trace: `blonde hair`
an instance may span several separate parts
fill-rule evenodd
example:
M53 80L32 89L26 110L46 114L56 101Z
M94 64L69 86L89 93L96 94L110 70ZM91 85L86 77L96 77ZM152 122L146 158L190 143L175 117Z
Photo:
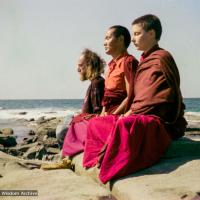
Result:
M90 80L92 80L101 75L104 72L105 64L104 58L103 60L98 54L94 52L89 49L84 49L84 52L83 50L82 54L84 57L84 62L87 68L86 71L86 78Z

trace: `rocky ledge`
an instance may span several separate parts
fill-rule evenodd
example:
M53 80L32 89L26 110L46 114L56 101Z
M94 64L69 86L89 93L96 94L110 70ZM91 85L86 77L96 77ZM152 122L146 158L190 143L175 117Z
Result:
M30 129L27 129L28 131L21 142L17 144L16 137L12 128L6 128L0 129L0 150L10 155L16 156L20 158L27 159L35 159L44 160L49 159L53 160L57 155L60 151L56 137L56 128L58 123L62 121L62 118L50 118L46 119L45 117L41 117L35 121L34 120L28 121L26 122L26 126Z
M75 173L70 170L66 170L43 171L39 168L42 163L49 159L57 159L59 151L58 144L55 137L55 132L57 124L63 119L59 118L41 118L36 121L32 120L26 123L30 129L26 136L20 144L17 144L12 128L0 129L0 150L4 152L0 152L0 189L25 189L38 190L39 194L38 199L75 199L79 200L90 199L107 200L105 199L132 200L200 200L200 128L199 124L189 124L185 137L173 142L160 162L149 168L130 175L121 179L112 181L105 185L100 183L98 177L98 168L93 168L86 171L82 166L82 154L75 156L72 161L75 165ZM20 197L19 199L24 199Z

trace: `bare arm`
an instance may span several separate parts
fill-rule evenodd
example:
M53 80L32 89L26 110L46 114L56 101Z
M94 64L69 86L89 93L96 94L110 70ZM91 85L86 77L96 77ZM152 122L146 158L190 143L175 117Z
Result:
M114 114L120 114L124 113L124 112L128 98L129 90L129 84L126 78L127 77L123 77L125 78L125 82L127 94L127 96L118 107L113 113Z
M104 116L108 114L105 112L105 105L102 109L100 116Z

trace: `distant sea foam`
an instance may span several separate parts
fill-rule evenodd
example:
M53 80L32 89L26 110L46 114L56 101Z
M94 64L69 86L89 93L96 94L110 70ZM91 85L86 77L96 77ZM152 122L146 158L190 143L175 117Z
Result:
M69 118L75 114L76 113L81 111L82 99L54 99L52 100L0 100L0 119L18 119L22 118L25 119L29 119L33 118L36 119L43 116L48 117L69 117Z
M16 119L20 118L29 119L33 118L36 119L42 116L51 117L65 117L69 118L76 113L81 111L81 107L82 105L83 99L52 99L50 100L0 100L0 119ZM200 116L200 98L184 98L184 102L186 106L186 116L196 116L199 120Z

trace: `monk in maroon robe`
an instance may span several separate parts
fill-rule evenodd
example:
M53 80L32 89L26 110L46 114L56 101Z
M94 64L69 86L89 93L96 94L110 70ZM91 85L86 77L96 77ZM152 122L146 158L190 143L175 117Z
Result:
M180 78L178 69L173 58L170 53L163 49L159 48L158 44L162 31L160 20L155 15L145 15L135 20L132 25L133 32L132 41L137 49L143 51L142 57L135 76L134 87L134 99L130 110L122 117L112 115L100 118L96 117L89 122L84 154L83 165L86 167L92 167L96 165L100 166L100 171L99 178L104 183L113 179L122 177L134 172L150 166L157 162L164 154L173 139L177 139L184 135L187 123L184 118L184 106L180 89Z

